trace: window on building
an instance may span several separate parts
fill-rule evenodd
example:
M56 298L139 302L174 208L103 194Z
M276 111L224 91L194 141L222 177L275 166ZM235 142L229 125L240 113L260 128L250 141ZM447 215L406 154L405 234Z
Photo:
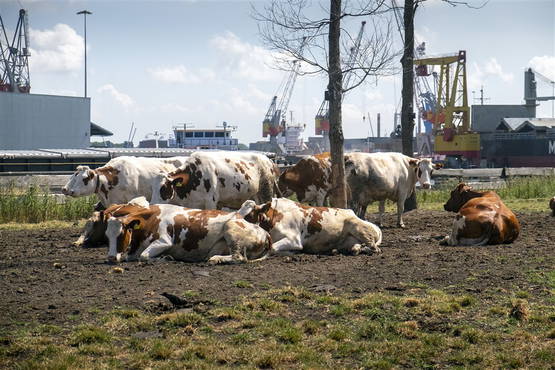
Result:
M185 137L193 137L193 132L186 132L185 135Z
M214 137L214 132L205 132L204 135L204 137Z
M194 132L194 137L197 138L203 137L203 134L205 133L201 132Z
M218 137L224 137L224 133L222 132L215 132L215 136Z
M226 137L229 137L230 135L229 131L228 133L227 131L225 134Z

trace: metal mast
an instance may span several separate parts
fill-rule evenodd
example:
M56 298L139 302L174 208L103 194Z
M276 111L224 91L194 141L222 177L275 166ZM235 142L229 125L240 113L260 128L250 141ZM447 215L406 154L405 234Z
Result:
M1 16L0 19L0 91L29 93L30 89L30 82L28 60L30 55L28 31L27 11L21 8L19 12L19 17L11 43L9 42L5 28Z
M354 74L353 72L353 68L359 53L363 34L366 21L362 21L358 34L353 46L351 47L349 57L345 66L345 70L342 89L343 91L342 98L346 92L351 86L351 79ZM326 135L329 130L329 99L324 98L315 117L315 135Z
M30 81L28 59L30 55L29 42L27 13L25 9L20 9L19 16L14 35L10 48L10 52L12 65L11 66L15 84L11 86L14 92L30 93Z

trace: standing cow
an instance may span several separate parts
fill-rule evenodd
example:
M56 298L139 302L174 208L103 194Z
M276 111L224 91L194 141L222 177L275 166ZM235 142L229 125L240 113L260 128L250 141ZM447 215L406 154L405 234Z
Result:
M311 207L290 200L286 198L275 198L264 204L256 205L254 201L246 201L237 213L243 216L245 220L257 224L270 233L273 242L271 251L276 254L286 254L292 252L302 252L314 254L326 254L334 250L352 254L381 252L379 246L382 240L382 232L376 225L358 218L351 210L323 207Z
M493 191L480 192L472 190L472 188L461 182L451 193L450 199L445 203L444 207L445 211L458 212L454 221L451 235L444 238L441 244L452 245L457 245L474 246L492 244L512 243L518 236L520 232L520 224L514 213L504 204L499 196Z
M283 197L288 197L295 194L298 201L303 203L307 203L313 206L323 206L331 188L331 165L329 153L313 156L308 156L302 159L293 166L287 169L280 175L278 184Z
M434 169L440 169L441 165L433 165L430 159L417 159L406 156L400 153L390 152L392 153L349 153L345 155L345 171L347 182L350 188L353 204L357 204L359 209L358 216L364 219L367 206L374 201L379 201L379 220L378 225L382 225L385 208L385 200L390 200L397 203L397 226L404 227L402 217L405 201L415 190L415 185L418 181L424 189L428 189L431 185L431 175Z
M220 152L194 152L183 166L168 174L161 174L152 182L153 204L170 204L179 205L191 208L210 209L219 209L223 207L238 209L244 201L250 199L261 202L271 199L274 194L279 194L277 179L279 172L278 168L269 158L262 154L218 151Z
M106 232L109 242L108 261L119 262L125 253L127 261L139 259L143 261L158 257L167 255L182 261L219 263L242 262L267 258L271 245L270 235L261 228L246 221L237 214L216 210L207 210L189 209L173 205L159 204L129 214L120 218L113 217L109 218Z
M152 180L162 172L167 173L175 170L180 165L186 161L185 157L157 158L123 156L112 159L105 165L96 169L91 169L87 166L78 166L76 170L62 190L62 194L74 197L96 194L104 209L113 204L121 204L126 203L136 197L143 196L149 201L152 195Z

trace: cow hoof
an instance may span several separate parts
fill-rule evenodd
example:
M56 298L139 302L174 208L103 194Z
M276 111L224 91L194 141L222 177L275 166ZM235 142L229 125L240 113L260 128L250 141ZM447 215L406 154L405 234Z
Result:
M441 240L439 241L439 245L446 246L449 244L449 237L447 236L445 237Z
M221 263L222 262L220 258L218 256L214 256L212 257L208 260L208 264L212 265L216 265Z
M405 228L405 224L403 223L399 224L396 225L400 228Z

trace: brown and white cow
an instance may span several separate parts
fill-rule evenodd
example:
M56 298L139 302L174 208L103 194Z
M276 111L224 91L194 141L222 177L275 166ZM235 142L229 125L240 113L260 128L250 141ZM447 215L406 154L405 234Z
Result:
M271 246L271 239L269 234L261 228L246 221L234 212L226 212L219 210L209 210L189 209L173 205L159 204L129 214L123 217L112 217L108 219L108 226L106 232L109 242L108 261L122 261L122 255L126 254L127 261L139 259L143 261L162 256L170 256L177 260L193 262L225 263L264 259L268 256Z
M458 213L455 218L453 225L451 236L446 236L442 243L446 245L453 245L476 246L481 245L510 243L517 239L520 232L520 224L514 213L510 209L506 207L499 196L493 191L480 192L472 190L472 188L461 182L451 193L450 199L444 205L445 210Z
M331 188L331 165L329 153L325 153L319 155L306 157L302 159L293 166L287 169L280 175L278 183L282 196L287 197L295 194L298 201L303 203L307 203L313 206L323 206Z
M152 190L152 180L162 172L167 173L173 171L180 165L186 161L185 157L157 158L123 156L112 159L105 165L96 169L91 169L87 166L78 166L76 170L62 190L63 194L74 197L96 194L104 208L114 204L122 204L140 196L145 196L147 200L151 200Z
M552 216L554 216L555 218L555 197L554 197L550 200L549 205L549 206L552 211Z
M78 240L73 243L75 246L88 247L96 247L103 246L108 244L108 240L106 236L107 220L111 217L122 217L137 211L148 208L149 204L145 197L138 197L125 204L113 204L106 209L101 211L94 211L92 215L85 224L83 231Z
M374 201L379 201L379 220L378 225L382 225L383 216L385 209L385 201L390 200L397 203L397 226L404 227L402 217L405 201L415 190L415 185L418 181L424 189L431 188L431 175L434 169L439 169L441 165L434 165L430 159L417 159L406 156L400 153L390 152L386 153L349 153L345 155L345 167L346 179L349 186L352 198L352 205L357 205L358 216L364 219L367 206Z
M246 201L238 212L248 221L257 224L270 233L273 242L271 251L276 254L287 254L291 252L302 252L314 254L326 254L334 250L351 254L380 252L379 246L382 240L382 232L376 225L358 218L351 210L323 207L313 207L304 205L285 198L275 198L263 205L256 205L254 201Z
M152 187L153 196L151 204L174 204L191 208L208 209L219 209L223 207L238 209L244 201L250 199L261 202L271 199L274 194L280 194L277 186L278 168L266 155L256 153L243 152L216 151L218 152L194 152L182 167L168 174L161 173L153 182Z

